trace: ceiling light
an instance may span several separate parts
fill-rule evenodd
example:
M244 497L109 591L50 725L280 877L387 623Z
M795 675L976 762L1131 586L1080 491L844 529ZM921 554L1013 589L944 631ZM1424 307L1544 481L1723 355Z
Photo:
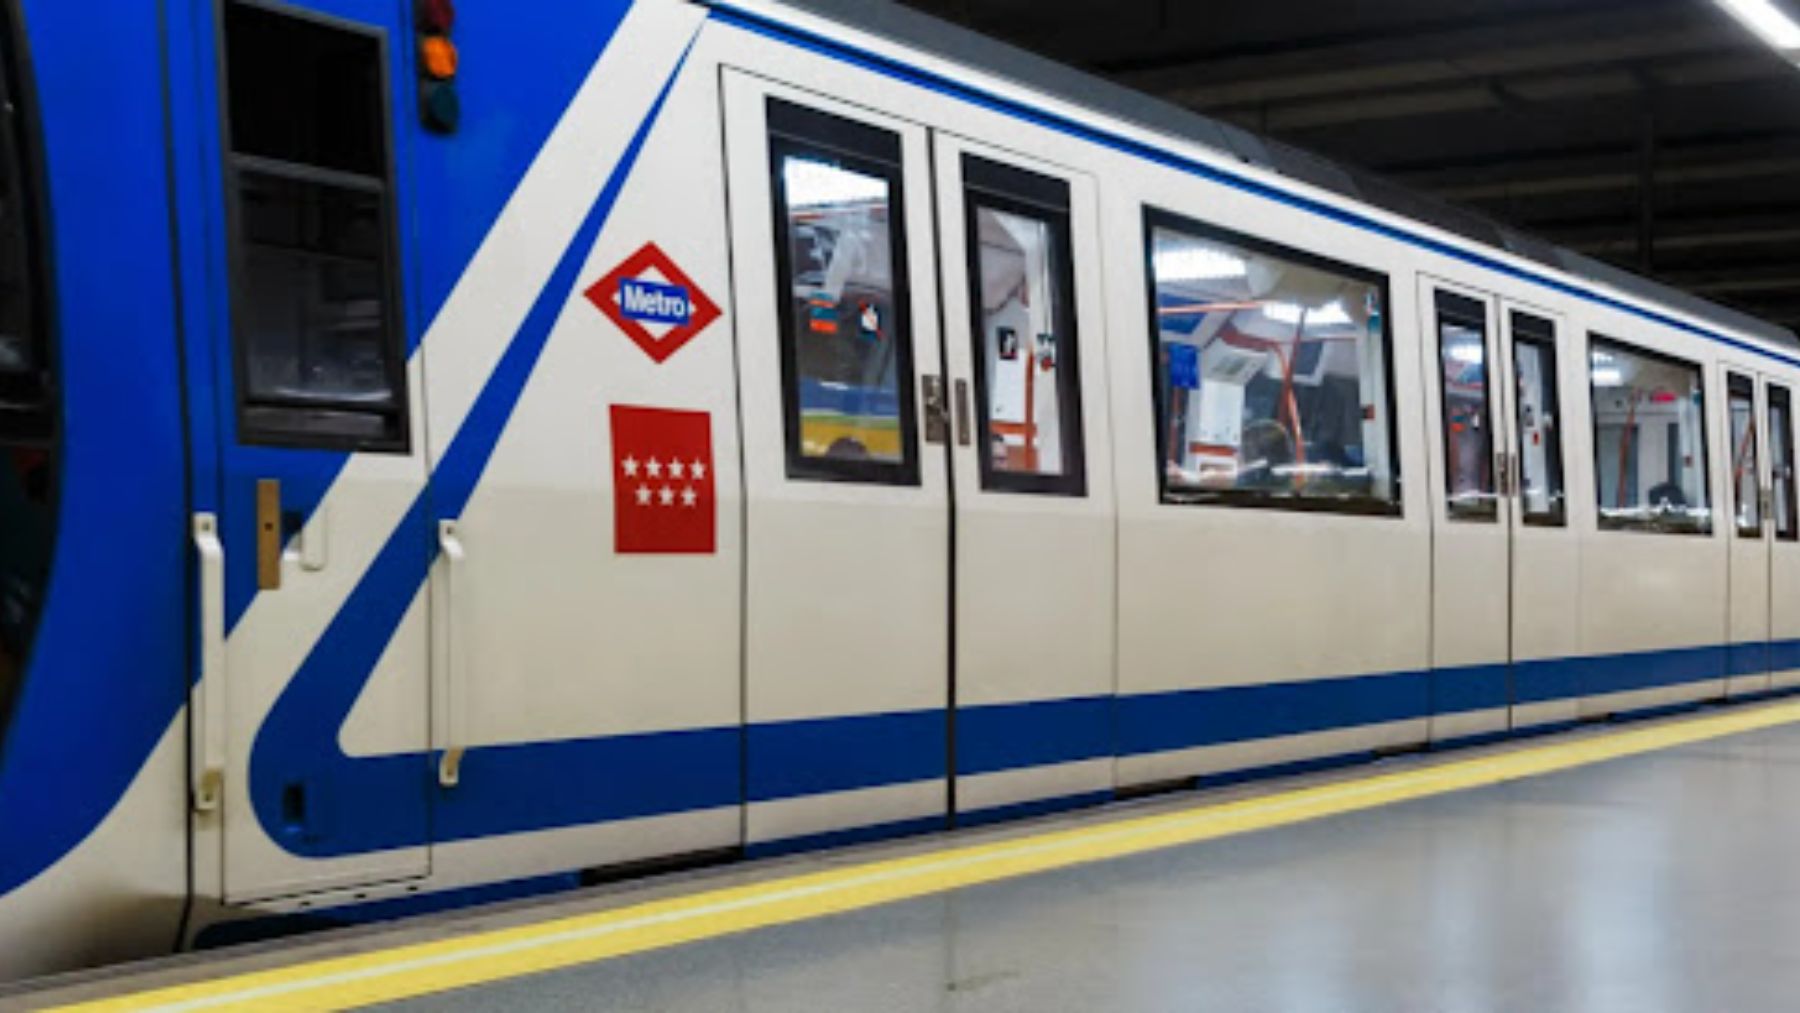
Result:
M1800 60L1800 22L1771 0L1716 0L1720 5L1769 44L1794 60Z
M1248 267L1243 259L1216 249L1198 246L1158 249L1154 256L1154 269L1158 281L1163 283L1237 279L1247 277Z

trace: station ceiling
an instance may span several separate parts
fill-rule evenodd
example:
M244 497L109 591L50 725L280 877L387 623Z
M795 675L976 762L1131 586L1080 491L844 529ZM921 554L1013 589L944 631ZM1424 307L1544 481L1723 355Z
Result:
M1707 0L1113 0L904 0L911 6L1206 114L1374 172L1584 253L1800 330L1800 67L1788 62ZM1799 15L1800 0L1776 0Z

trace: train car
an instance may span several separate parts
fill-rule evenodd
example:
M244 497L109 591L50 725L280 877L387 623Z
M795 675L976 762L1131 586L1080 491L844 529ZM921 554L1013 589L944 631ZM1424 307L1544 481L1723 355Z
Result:
M1793 463L1800 345L1791 334L886 4L839 0L548 0L530 5L397 0L3 1L0 150L0 975L13 977L284 930L563 888L645 863L718 859L977 823L1178 785L1778 691L1800 683L1800 531Z

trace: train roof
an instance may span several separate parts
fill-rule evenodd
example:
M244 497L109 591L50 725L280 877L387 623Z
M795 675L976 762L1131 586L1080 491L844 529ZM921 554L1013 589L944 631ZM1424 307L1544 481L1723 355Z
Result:
M1483 214L1412 190L1384 177L1337 163L1324 157L1117 84L901 5L893 0L781 0L784 5L930 54L943 60L979 70L1141 128L1193 142L1246 163L1404 217L1580 278L1790 349L1800 348L1800 336L1781 326L1589 257L1503 224Z

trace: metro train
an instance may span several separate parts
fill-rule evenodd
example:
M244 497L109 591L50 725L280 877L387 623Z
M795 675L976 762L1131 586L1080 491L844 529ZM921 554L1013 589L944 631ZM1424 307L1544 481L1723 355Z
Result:
M1800 533L1794 472L1796 336L1353 172L905 11L869 0L542 0L531 5L398 0L4 0L0 154L0 978L577 885L650 863L719 860L1004 819L1173 786L1523 732L1800 686Z

